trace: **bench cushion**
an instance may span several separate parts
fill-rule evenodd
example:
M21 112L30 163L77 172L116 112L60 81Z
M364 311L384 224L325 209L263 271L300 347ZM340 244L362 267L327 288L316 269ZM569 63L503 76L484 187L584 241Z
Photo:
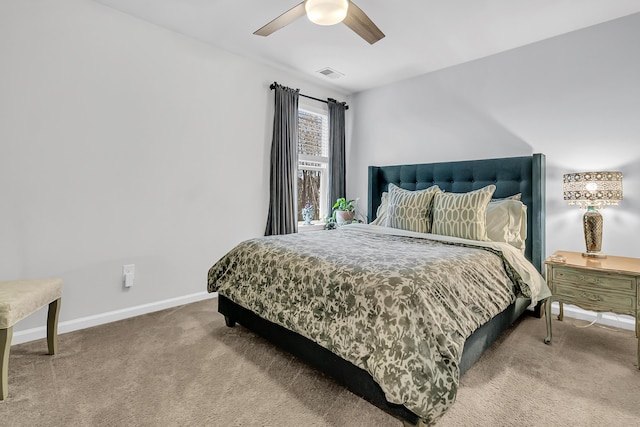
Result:
M0 281L0 329L5 329L12 326L19 321L35 312L41 308L60 298L62 293L62 280L55 278L53 279L21 280L15 281Z

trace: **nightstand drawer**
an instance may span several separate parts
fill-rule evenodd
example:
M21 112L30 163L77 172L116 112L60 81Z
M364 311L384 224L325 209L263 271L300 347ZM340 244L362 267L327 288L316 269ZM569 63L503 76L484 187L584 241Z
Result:
M578 286L555 282L552 290L555 300L577 305L585 309L597 311L609 311L621 314L627 314L635 316L636 306L636 298L635 294L620 293L607 290L599 289L594 286Z
M604 273L605 272L592 272L583 270L579 270L566 267L559 267L555 266L552 270L553 280L571 283L597 286L609 289L628 293L635 296L636 292L636 286L635 277Z

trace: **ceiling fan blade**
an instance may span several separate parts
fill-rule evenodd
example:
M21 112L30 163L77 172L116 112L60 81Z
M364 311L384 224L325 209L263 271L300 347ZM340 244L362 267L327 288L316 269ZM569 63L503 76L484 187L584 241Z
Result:
M290 9L279 16L275 19L254 32L253 34L263 36L267 36L280 29L288 25L306 14L304 5L304 1Z
M347 15L342 22L364 39L371 44L373 44L386 36L354 2L350 1Z

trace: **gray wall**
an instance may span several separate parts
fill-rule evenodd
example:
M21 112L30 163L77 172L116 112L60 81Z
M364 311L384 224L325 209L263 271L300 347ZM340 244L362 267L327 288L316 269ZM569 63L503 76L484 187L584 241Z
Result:
M584 251L584 241L581 225L581 211L566 204L562 198L562 173L589 170L621 170L624 175L624 199L620 205L603 210L604 222L603 251L613 255L640 257L640 245L636 242L640 234L640 74L640 13L630 16L454 67L356 94L349 100L353 113L350 144L348 148L348 192L350 197L367 198L367 166L517 156L541 152L547 155L547 254L560 250Z
M274 80L314 96L345 99L345 94L299 79L283 71L255 63L121 13L89 0L3 0L0 4L0 255L0 281L55 276L64 280L61 322L137 307L206 291L207 268L241 240L264 234L267 213L269 159L273 113L273 95L268 86ZM136 284L126 292L121 286L122 264L136 264ZM16 332L46 324L44 311L16 325Z

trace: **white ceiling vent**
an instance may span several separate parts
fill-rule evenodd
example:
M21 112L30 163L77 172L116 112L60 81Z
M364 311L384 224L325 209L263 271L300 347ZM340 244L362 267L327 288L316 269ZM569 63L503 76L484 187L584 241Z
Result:
M327 67L325 68L317 71L317 72L326 76L332 79L337 79L344 76L345 75L331 68Z

